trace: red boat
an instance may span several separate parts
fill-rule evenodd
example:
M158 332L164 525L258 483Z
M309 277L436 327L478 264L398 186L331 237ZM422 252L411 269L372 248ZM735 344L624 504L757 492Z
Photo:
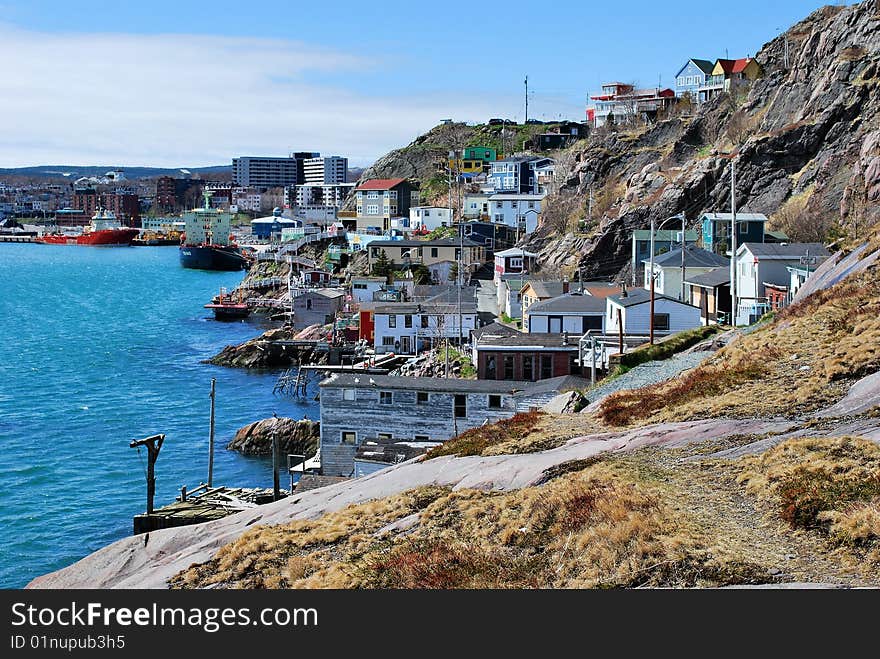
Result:
M221 288L219 296L212 301L212 303L204 305L205 308L213 311L216 320L234 320L246 318L250 313L250 309L246 303L230 299L225 288Z
M82 234L68 234L60 233L44 235L36 238L36 242L47 244L80 245L110 247L117 246L131 246L133 241L140 233L138 229L122 226L113 212L99 209L92 218L90 225L84 228Z

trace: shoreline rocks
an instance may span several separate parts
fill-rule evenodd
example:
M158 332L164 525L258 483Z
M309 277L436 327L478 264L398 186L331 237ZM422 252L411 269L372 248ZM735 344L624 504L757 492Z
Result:
M235 450L246 455L272 455L272 434L277 434L279 442L281 453L305 454L308 459L316 454L319 438L319 422L306 419L297 420L286 417L271 417L247 425L239 429L226 448L230 450Z

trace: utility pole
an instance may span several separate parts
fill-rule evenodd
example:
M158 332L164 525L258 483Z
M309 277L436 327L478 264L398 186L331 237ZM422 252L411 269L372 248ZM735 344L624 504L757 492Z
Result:
M210 399L210 415L209 438L209 451L208 474L207 484L209 488L213 486L214 447L215 441L215 391L216 379L212 378L211 382Z
M524 124L528 124L528 77L526 74L525 81L525 117Z
M588 217L591 225L593 218L593 213L592 215L593 205L593 185L591 182L589 187L588 210Z
M737 299L736 290L737 286L736 279L736 243L737 239L736 230L736 213L735 190L735 163L732 155L731 160L731 243L732 250L731 253L730 270L731 308L732 326L736 327L737 303Z
M145 446L148 452L147 471L147 506L146 515L152 515L154 511L155 480L155 463L157 459L165 438L165 434L158 434L139 440L132 440L130 444L130 448L137 448L141 446Z
M278 501L280 497L279 462L279 448L277 434L277 426L278 420L277 413L273 413L273 418L274 418L272 434L272 452L273 474L273 501Z
M651 222L650 247L650 263L649 267L650 293L649 343L654 344L654 317L655 295L654 289L655 287L654 264L655 246L655 221L652 216Z
M680 266L681 270L680 275L681 275L680 286L680 301L684 302L685 292L685 260L686 240L685 236L686 228L686 221L684 211L681 216L682 220L681 247L681 262Z

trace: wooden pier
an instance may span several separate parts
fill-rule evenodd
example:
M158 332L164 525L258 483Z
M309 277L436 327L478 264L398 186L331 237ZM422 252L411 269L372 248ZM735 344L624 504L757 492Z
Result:
M8 234L6 235L0 235L0 242L9 243L36 243L36 237L31 235L14 235Z
M209 487L204 484L188 493L185 488L181 488L181 494L175 502L155 510L151 513L136 515L133 520L133 531L135 535L160 529L192 525L214 520L273 501L273 489L253 488Z

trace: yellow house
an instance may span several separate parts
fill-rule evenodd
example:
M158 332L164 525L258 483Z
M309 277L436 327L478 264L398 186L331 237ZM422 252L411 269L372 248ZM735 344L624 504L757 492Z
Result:
M716 96L722 92L729 92L746 83L757 79L762 73L761 67L754 58L741 58L736 60L726 59L717 59L710 75L706 79L705 85L700 87L700 91L705 93L707 99Z

